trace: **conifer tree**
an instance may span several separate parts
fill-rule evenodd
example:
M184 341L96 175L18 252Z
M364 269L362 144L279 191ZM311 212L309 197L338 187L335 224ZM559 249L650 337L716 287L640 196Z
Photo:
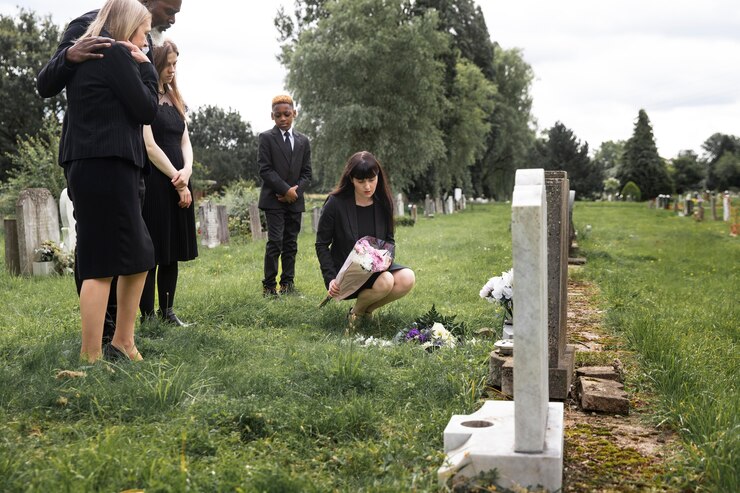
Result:
M633 181L641 190L643 199L651 199L660 194L670 194L672 190L672 183L665 163L658 153L653 134L652 128L647 114L644 109L640 109L632 137L626 142L622 165L617 175L623 187L628 181Z

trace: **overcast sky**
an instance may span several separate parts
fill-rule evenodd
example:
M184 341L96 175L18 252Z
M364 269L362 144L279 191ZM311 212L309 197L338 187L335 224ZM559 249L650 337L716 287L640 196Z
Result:
M652 123L658 149L663 157L672 158L682 149L691 149L701 154L701 144L715 131L740 136L740 0L577 0L561 2L526 0L477 0L483 10L491 37L506 49L519 47L536 74L532 88L533 112L541 131L560 120L594 151L603 141L629 139L639 108L645 108ZM271 127L269 100L284 89L285 71L276 59L279 49L273 18L280 4L293 8L293 0L184 0L176 25L166 33L180 46L178 82L191 109L209 103L238 110L257 132ZM103 5L103 0L0 0L0 14L15 14L19 5L42 14L51 14L55 23L64 24L78 15Z

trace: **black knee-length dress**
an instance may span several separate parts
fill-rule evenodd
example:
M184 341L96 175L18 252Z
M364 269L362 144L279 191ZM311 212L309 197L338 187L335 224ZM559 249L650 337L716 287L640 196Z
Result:
M143 211L143 216L154 246L156 265L168 265L177 261L187 261L196 258L198 254L194 210L194 202L187 208L178 207L179 195L168 177L152 164L152 173L146 177L146 190ZM151 125L154 140L178 171L184 168L184 160L181 146L185 123L175 107L167 102L160 104L156 119Z

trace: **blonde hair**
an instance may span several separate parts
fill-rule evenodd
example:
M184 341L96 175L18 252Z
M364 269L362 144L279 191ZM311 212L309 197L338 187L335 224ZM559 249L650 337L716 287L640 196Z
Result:
M161 46L156 46L153 51L154 65L159 76L167 64L169 53L175 53L179 58L179 51L175 43L171 39L166 39ZM164 83L163 88L168 95L174 106L180 114L184 121L185 118L185 105L181 95L177 86L177 74L169 84Z
M275 96L272 100L272 105L273 107L278 104L288 104L292 106L293 106L293 99L288 95L277 95L279 96Z
M107 0L99 12L96 18L81 37L82 38L99 36L103 30L107 31L114 40L118 41L128 41L140 26L147 20L151 20L151 15L147 8L137 0Z

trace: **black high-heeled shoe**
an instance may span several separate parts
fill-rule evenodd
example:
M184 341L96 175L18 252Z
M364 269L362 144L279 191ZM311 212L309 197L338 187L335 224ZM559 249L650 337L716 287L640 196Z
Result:
M188 327L194 325L194 323L186 323L182 321L178 318L174 312L172 307L168 307L164 313L161 312L161 309L158 313L161 320L166 323L177 326L182 327Z

